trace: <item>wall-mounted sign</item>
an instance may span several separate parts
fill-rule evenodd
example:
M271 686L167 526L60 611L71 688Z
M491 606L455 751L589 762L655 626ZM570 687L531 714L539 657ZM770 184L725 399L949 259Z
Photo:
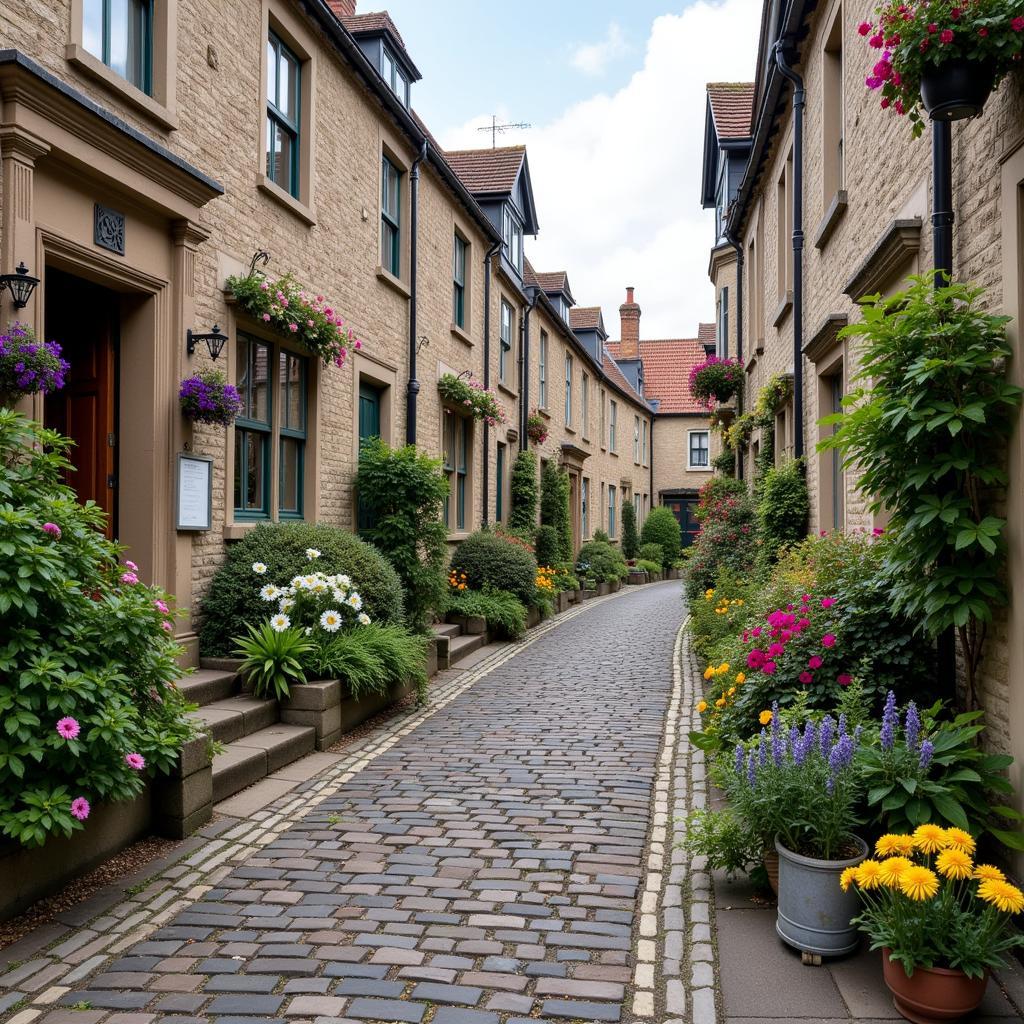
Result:
M203 531L212 529L212 479L213 461L211 457L179 452L177 456L176 517L176 529L180 531Z

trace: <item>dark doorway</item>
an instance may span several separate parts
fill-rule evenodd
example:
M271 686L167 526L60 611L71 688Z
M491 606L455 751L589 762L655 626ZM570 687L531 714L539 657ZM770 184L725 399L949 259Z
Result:
M681 531L681 543L683 548L689 547L693 542L700 527L694 513L698 500L697 495L675 496L667 496L663 497L663 504L671 510L679 523Z
M117 535L117 399L119 295L82 278L48 267L46 271L45 337L61 344L64 358L71 364L64 389L46 397L44 409L44 424L70 437L75 442L69 457L73 467L66 475L66 481L77 493L82 502L93 500L107 515L106 535L113 540Z

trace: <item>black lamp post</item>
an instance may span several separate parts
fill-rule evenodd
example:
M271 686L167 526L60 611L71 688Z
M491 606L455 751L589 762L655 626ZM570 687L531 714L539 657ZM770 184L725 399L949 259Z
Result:
M211 359L216 360L228 340L228 336L221 333L218 323L214 325L210 333L194 333L191 329L187 329L187 355L192 356L198 342L202 341L206 343Z
M18 266L15 273L0 275L0 295L5 287L10 291L14 307L18 309L24 308L28 303L40 279L29 275L27 266L21 261Z

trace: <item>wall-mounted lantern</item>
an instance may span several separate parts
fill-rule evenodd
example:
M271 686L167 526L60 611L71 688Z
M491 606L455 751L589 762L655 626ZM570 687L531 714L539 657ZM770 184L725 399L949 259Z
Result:
M27 305L40 279L29 275L27 266L21 261L16 269L16 273L0 275L0 296L5 287L10 291L15 308L21 309Z
M206 343L211 358L216 361L229 337L221 332L218 324L214 324L211 333L194 333L191 329L187 329L187 355L192 356L198 342L202 341Z

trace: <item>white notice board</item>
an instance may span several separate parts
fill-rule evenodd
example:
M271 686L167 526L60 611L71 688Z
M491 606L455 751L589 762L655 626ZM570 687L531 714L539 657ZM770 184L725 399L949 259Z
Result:
M203 531L212 529L212 475L213 461L212 457L179 452L177 456L176 517L176 529L180 531Z

